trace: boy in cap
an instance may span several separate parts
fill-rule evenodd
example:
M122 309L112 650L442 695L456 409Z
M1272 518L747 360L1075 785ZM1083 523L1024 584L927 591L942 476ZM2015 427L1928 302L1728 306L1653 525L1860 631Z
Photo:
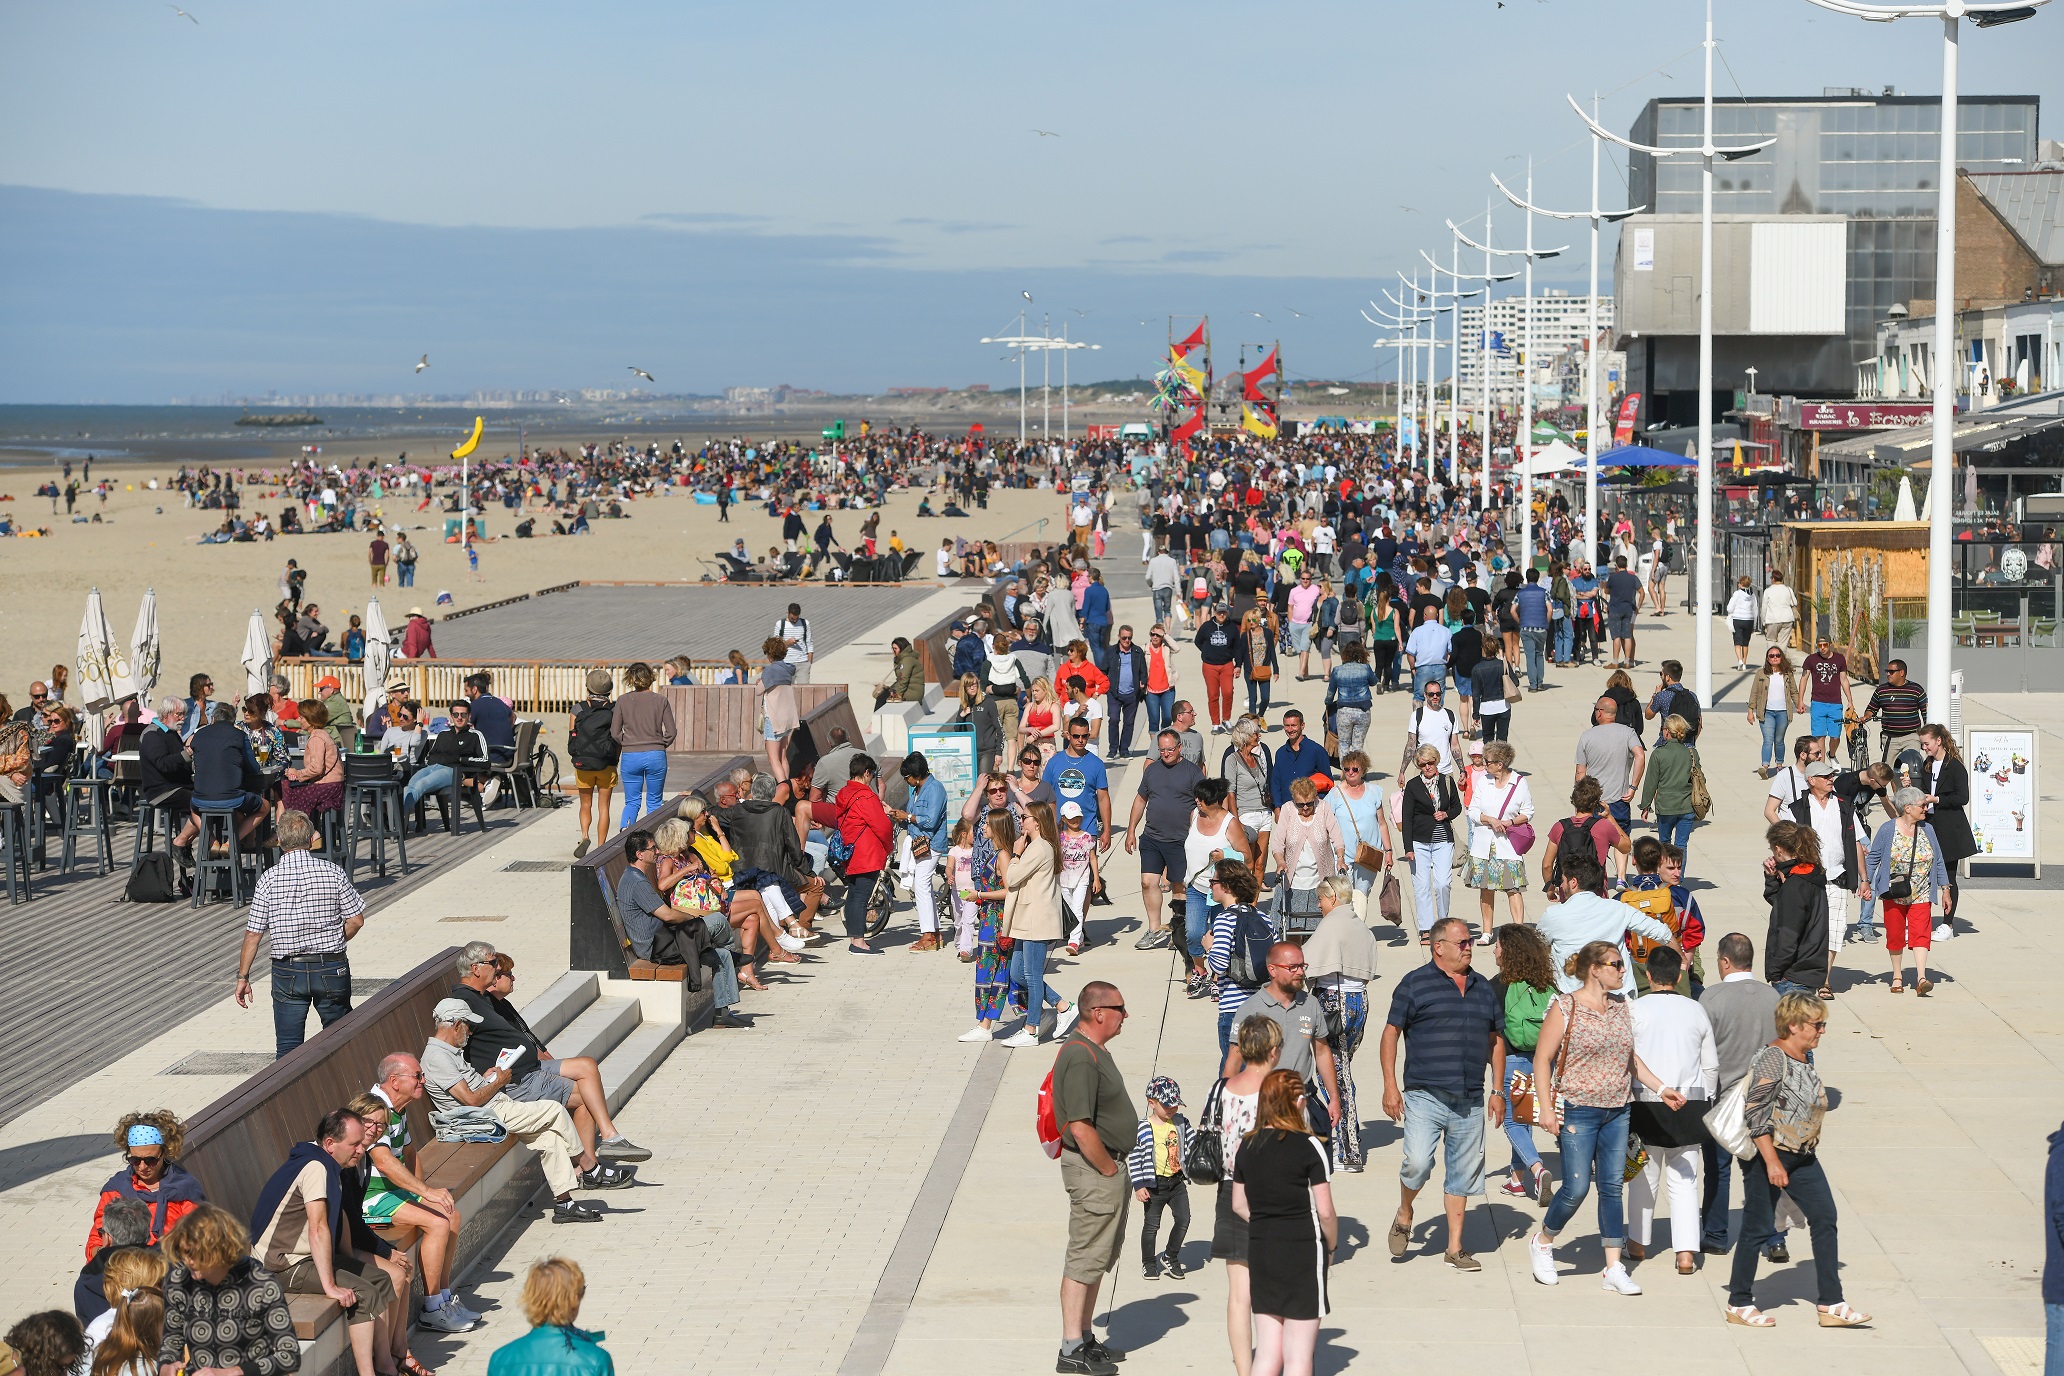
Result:
M1135 1146L1127 1159L1128 1174L1137 1199L1144 1205L1141 1244L1145 1279L1157 1279L1164 1270L1171 1279L1182 1279L1187 1274L1178 1256L1191 1220L1185 1169L1194 1136L1189 1120L1177 1111L1184 1105L1177 1082L1166 1075L1153 1077L1145 1090L1150 1114L1140 1123ZM1156 1238L1163 1209L1170 1211L1172 1224L1166 1249L1157 1255Z
M586 701L571 717L567 752L574 767L581 835L573 856L578 859L606 840L612 793L617 782L617 763L622 749L612 735L613 705L611 699L614 683L611 672L597 668L586 673ZM598 791L600 795L599 810L593 807ZM594 833L592 844L588 836L591 828Z

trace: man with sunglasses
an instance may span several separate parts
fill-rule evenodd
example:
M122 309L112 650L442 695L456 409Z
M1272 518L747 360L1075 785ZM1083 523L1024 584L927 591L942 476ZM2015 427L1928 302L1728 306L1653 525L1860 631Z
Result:
M1059 1135L1061 1174L1069 1199L1068 1239L1061 1286L1062 1339L1056 1370L1064 1376L1115 1376L1126 1353L1110 1349L1097 1339L1091 1322L1102 1277L1114 1268L1122 1251L1131 1189L1124 1162L1138 1135L1139 1116L1107 1044L1122 1031L1127 1011L1122 993L1111 983L1093 980L1082 988L1078 1001L1079 1014L1053 1065L1050 1097Z
M1235 1013L1233 1024L1236 1029L1250 1017L1261 1016L1277 1023L1283 1034L1277 1068L1295 1071L1306 1084L1308 1105L1316 1105L1322 1089L1328 1117L1322 1120L1313 1115L1312 1128L1322 1142L1330 1142L1332 1124L1338 1121L1341 1111L1337 1069L1330 1044L1326 1040L1326 1013L1318 1001L1305 987L1306 962L1301 945L1283 940L1272 945L1266 956L1268 979ZM1228 1078L1244 1067L1236 1040L1227 1049L1221 1075Z
M1103 762L1090 752L1091 724L1085 716L1067 718L1063 750L1047 761L1041 778L1054 793L1057 806L1073 801L1082 807L1084 829L1097 837L1099 852L1108 853L1113 843L1108 775Z
M1581 987L1582 981L1565 973L1566 961L1589 942L1602 941L1619 947L1624 970L1633 968L1626 949L1626 936L1631 932L1681 951L1676 934L1661 921L1632 906L1605 896L1605 873L1594 852L1580 846L1558 856L1563 882L1537 924L1538 935L1550 942L1552 969L1561 992L1570 993ZM1625 988L1629 998L1634 994L1631 979Z
M1485 1082L1489 1072L1488 1122L1500 1126L1505 1116L1506 1050L1503 999L1498 987L1471 968L1475 943L1466 920L1448 916L1432 925L1431 960L1402 977L1395 988L1380 1045L1385 1116L1402 1124L1404 1141L1399 1208L1388 1231L1389 1254L1400 1259L1410 1250L1415 1199L1431 1178L1436 1149L1445 1143L1443 1203L1447 1226L1444 1262L1457 1271L1478 1272L1482 1265L1462 1245L1465 1212L1470 1198L1484 1192ZM1396 1064L1401 1042L1407 1051L1402 1082Z

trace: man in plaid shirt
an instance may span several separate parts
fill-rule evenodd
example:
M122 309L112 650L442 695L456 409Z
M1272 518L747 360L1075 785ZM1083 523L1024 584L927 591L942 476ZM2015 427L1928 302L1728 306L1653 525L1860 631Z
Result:
M308 814L286 809L276 823L282 858L258 880L242 945L235 994L239 1006L249 1008L253 995L250 974L262 936L270 940L272 999L278 1056L283 1057L304 1041L307 1011L312 1004L325 1028L351 1011L351 977L345 945L364 925L364 902L340 867L308 852L314 829Z

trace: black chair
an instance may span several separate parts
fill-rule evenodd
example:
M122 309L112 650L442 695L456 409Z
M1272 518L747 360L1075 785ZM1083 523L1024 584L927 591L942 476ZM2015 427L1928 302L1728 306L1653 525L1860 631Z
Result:
M61 797L64 820L62 830L59 868L61 874L68 874L77 860L78 842L83 837L93 837L97 848L98 874L104 876L110 872L113 852L111 809L112 780L90 775L67 780Z
M464 807L470 804L478 828L483 832L487 829L482 798L478 787L468 790L462 786L470 771L459 770L454 772L453 780L446 788L424 795L415 807L415 828L420 833L426 829L426 812L429 802L436 801L445 831L449 834L460 834ZM487 771L488 766L479 766L469 773L476 778Z
M257 856L244 848L237 829L242 816L233 809L203 806L197 803L194 809L202 821L197 846L192 907L200 907L219 887L226 887L233 906L242 907L248 903L244 881L244 859ZM213 852L216 843L226 843L226 852L219 856Z
M388 874L386 843L393 840L402 874L408 870L402 810L403 785L386 754L345 756L345 835L342 848L342 860L348 877L354 877L360 843L364 841L368 852L366 860L382 878Z
M138 813L133 837L132 870L145 852L159 848L161 828L163 849L169 854L173 847L173 840L183 824L183 819L175 816L169 800L174 794L167 794L157 800L139 798Z
M33 896L31 884L29 804L22 802L0 802L0 864L4 864L7 878L8 895L11 903L28 902Z
M509 789L512 806L519 808L539 806L539 787L537 765L538 741L543 722L538 719L521 719L516 724L514 753L512 761L492 766L492 775Z

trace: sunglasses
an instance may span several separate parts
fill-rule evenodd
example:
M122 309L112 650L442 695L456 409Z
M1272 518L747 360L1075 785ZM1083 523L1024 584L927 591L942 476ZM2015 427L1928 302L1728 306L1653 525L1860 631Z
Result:
M1092 1013L1098 1011L1113 1011L1122 1016L1128 1016L1128 1010L1124 1004L1117 1005L1101 1005L1085 1011Z
M1008 788L1004 786L992 786L985 791L991 794L1004 794L1008 792Z
M1824 1032L1828 1025L1824 1019L1810 1024L1815 1030Z
M1477 943L1476 937L1457 939L1443 939L1443 943L1464 949L1473 948Z
M1624 969L1623 963L1618 960L1609 960L1598 963L1603 967L1617 969Z
M166 1162L164 1156L140 1156L131 1154L125 1156L125 1162L132 1168L139 1169L146 1166L164 1166Z

